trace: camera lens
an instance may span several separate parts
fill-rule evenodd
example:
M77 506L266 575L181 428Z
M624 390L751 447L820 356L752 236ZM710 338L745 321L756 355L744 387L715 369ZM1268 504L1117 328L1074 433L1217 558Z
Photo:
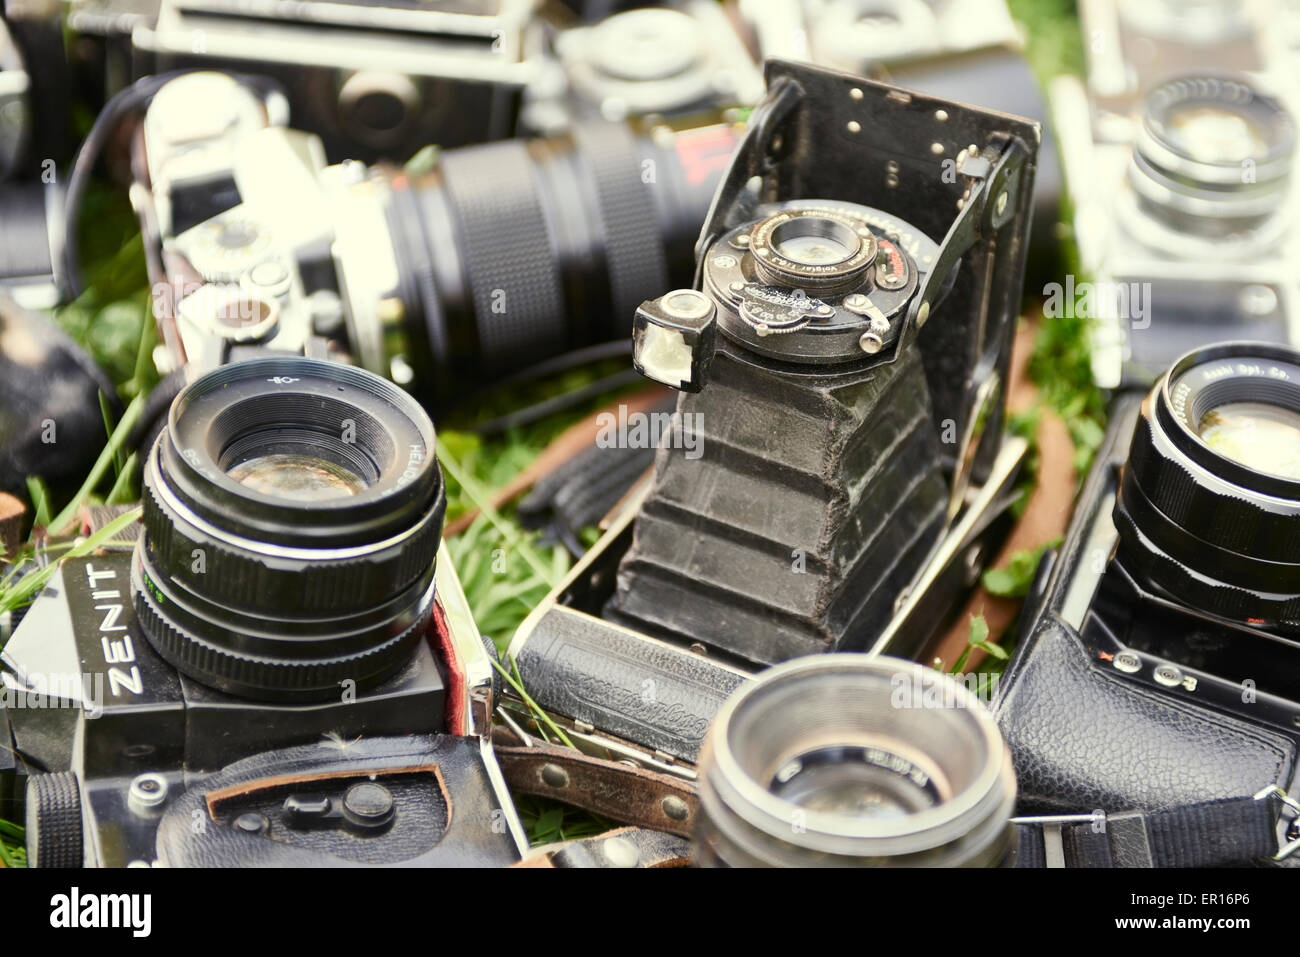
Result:
M275 700L326 698L337 694L342 681L369 688L402 667L431 615L434 566L445 508L445 493L434 455L435 439L431 420L409 395L381 378L362 370L318 360L287 357L252 360L223 367L195 381L178 396L144 470L144 535L136 550L133 568L134 602L147 637L160 654L182 673L230 693Z
M622 123L585 123L563 136L529 141L514 140L448 151L431 176L415 180L400 176L392 180L388 216L398 260L402 309L409 360L424 398L437 404L465 388L474 388L570 350L629 337L637 305L667 288L689 286L694 273L693 246L718 181L737 140L731 126L713 126L650 138L637 136ZM445 391L431 394L432 383Z
M756 224L749 236L749 247L754 255L755 269L759 278L771 284L820 292L831 292L849 288L859 283L874 262L877 250L876 239L866 223L847 214L814 208L795 208L777 213Z
M1286 223L1280 213L1288 186L1295 135L1290 115L1279 103L1238 80L1211 76L1174 79L1155 89L1146 99L1142 124L1135 141L1128 179L1131 189L1120 208L1130 233L1154 248L1182 255L1242 256L1278 242Z
M1178 360L1145 401L1122 478L1115 514L1125 564L1142 581L1194 607L1226 618L1293 631L1300 629L1300 354L1289 348L1261 343L1226 343L1193 352Z
M729 866L989 866L1004 863L1012 846L1010 819L1016 788L1008 751L990 715L974 694L950 677L900 659L843 653L797 659L764 671L725 702L706 734L699 761L701 821L694 848L699 864Z
M772 247L776 253L801 265L814 266L828 266L845 262L857 252L861 245L861 240L854 232L842 223L820 218L802 218L780 224L773 230Z

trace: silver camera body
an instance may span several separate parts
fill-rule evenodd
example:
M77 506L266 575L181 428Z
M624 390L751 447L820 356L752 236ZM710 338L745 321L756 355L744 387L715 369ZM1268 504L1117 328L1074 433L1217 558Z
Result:
M618 12L596 23L555 31L551 44L552 56L539 79L527 91L521 122L525 130L550 136L569 128L574 122L598 117L613 121L644 117L667 119L754 105L764 93L761 73L726 13L715 0L686 0L660 7L646 7Z
M281 83L291 102L296 123L320 136L330 159L406 159L433 140L447 148L512 136L524 88L536 79L542 66L542 26L534 15L537 0L460 0L431 7L399 0L384 3L286 2L271 0L74 0L68 21L76 31L110 39L106 62L110 88L142 75L181 69L228 69L269 76Z
M355 160L329 166L320 138L287 128L287 103L279 94L261 95L224 74L195 72L173 80L155 96L146 114L135 168L147 170L148 183L135 183L130 195L142 223L147 250L153 252L153 305L163 340L155 359L164 372L185 367L190 378L226 363L245 347L328 359L350 354L351 361L403 383L403 377L382 348L383 304L399 282L395 254L381 199L386 179Z
M1117 5L1107 0L1090 0L1080 5L1089 60L1086 83L1065 75L1053 81L1052 102L1083 275L1043 291L1047 309L1076 310L1064 315L1089 321L1094 378L1103 387L1150 384L1179 354L1224 337L1277 342L1300 342L1295 264L1300 254L1299 238L1291 227L1300 199L1294 187L1294 117L1298 99L1281 36L1269 38L1260 18L1279 5L1217 3Z
M381 327L384 300L397 285L397 265L380 195L384 180L356 160L329 166L319 137L287 128L288 105L276 92L262 96L225 74L194 73L165 84L147 110L135 168L147 171L148 184L135 183L131 197L143 224L146 246L152 253L153 304L163 341L154 359L165 372L185 367L190 378L222 365L245 348L329 358L348 350L357 363L402 382L384 356Z

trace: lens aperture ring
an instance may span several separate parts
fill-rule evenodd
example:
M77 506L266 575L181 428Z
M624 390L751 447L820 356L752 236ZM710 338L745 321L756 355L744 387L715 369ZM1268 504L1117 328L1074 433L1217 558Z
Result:
M1194 606L1199 610L1231 620L1278 626L1290 632L1300 631L1300 595L1280 595L1237 587L1202 575L1166 554L1143 530L1126 509L1116 508L1114 515L1117 531L1128 547L1123 551L1123 564L1138 578L1154 584L1184 601L1188 595L1195 595Z
M148 542L159 563L180 586L201 592L207 599L273 614L304 613L323 616L384 601L418 579L436 560L446 503L445 491L440 484L434 504L415 525L398 536L368 548L341 549L332 553L327 549L283 549L232 537L209 525L168 491L157 469L156 458L152 458L143 482L143 521Z
M213 642L187 626L189 620L155 583L143 552L138 548L132 564L133 605L141 625L155 650L174 668L228 693L269 700L316 699L335 693L349 681L356 690L366 690L400 670L427 628L432 612L432 586L428 586L424 602L385 635L377 637L372 633L342 635L339 654L303 654L295 640L271 635L254 642L248 634L239 636L248 649ZM281 650L282 655L257 653L261 651Z

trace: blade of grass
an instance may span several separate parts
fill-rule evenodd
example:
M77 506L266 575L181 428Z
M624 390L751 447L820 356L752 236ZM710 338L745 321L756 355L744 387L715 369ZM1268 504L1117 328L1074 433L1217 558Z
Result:
M99 456L86 480L73 498L48 524L49 529L56 534L64 531L93 490L99 485L113 460L115 455L119 452L129 433L142 413L145 405L144 395L137 395L128 406L122 417Z
M31 476L26 479L28 491L34 507L33 518L34 527L39 526L48 526L50 519L50 495L42 479L36 476Z
M97 393L105 430L106 438L111 440L114 429L111 412L106 396L101 392ZM113 457L113 465L115 472L115 476L120 476L123 465L121 450L117 449Z
M59 562L50 564L26 576L0 594L0 612L9 611L21 606L39 591L48 581L62 562L90 554L141 517L142 509L137 507L112 520L90 536L70 549Z
M559 583L559 578L528 542L520 532L503 519L489 501L489 496L472 481L455 460L439 443L437 449L437 457L442 466L460 486L464 493L503 537L533 569L543 579L553 588Z
M132 484L138 461L138 454L133 452L126 460L105 500L105 505L123 505L135 500Z
M521 699L539 721L546 725L565 745L571 748L575 746L562 729L558 727L550 717L528 694L524 688L521 678L517 678L518 670L514 656L509 656L514 675L495 660L492 661L494 667L519 695Z

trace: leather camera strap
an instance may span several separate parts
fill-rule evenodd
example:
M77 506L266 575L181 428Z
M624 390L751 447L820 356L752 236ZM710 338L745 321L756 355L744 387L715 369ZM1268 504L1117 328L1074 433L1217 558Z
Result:
M687 780L624 763L598 758L570 748L552 745L531 737L521 742L518 735L499 727L494 732L494 750L507 782L514 792L552 798L623 823L685 837L690 836L699 806L694 784Z
M1190 868L1224 866L1272 858L1279 851L1276 833L1278 817L1275 802L1257 796L1226 799L1153 811L1115 813L1015 819L1018 833L1017 867L1074 867L1097 868L1126 867Z
M654 868L685 867L689 862L689 841L679 836L643 828L627 827L607 832L594 837L570 841L556 847L540 849L513 866L523 868Z

